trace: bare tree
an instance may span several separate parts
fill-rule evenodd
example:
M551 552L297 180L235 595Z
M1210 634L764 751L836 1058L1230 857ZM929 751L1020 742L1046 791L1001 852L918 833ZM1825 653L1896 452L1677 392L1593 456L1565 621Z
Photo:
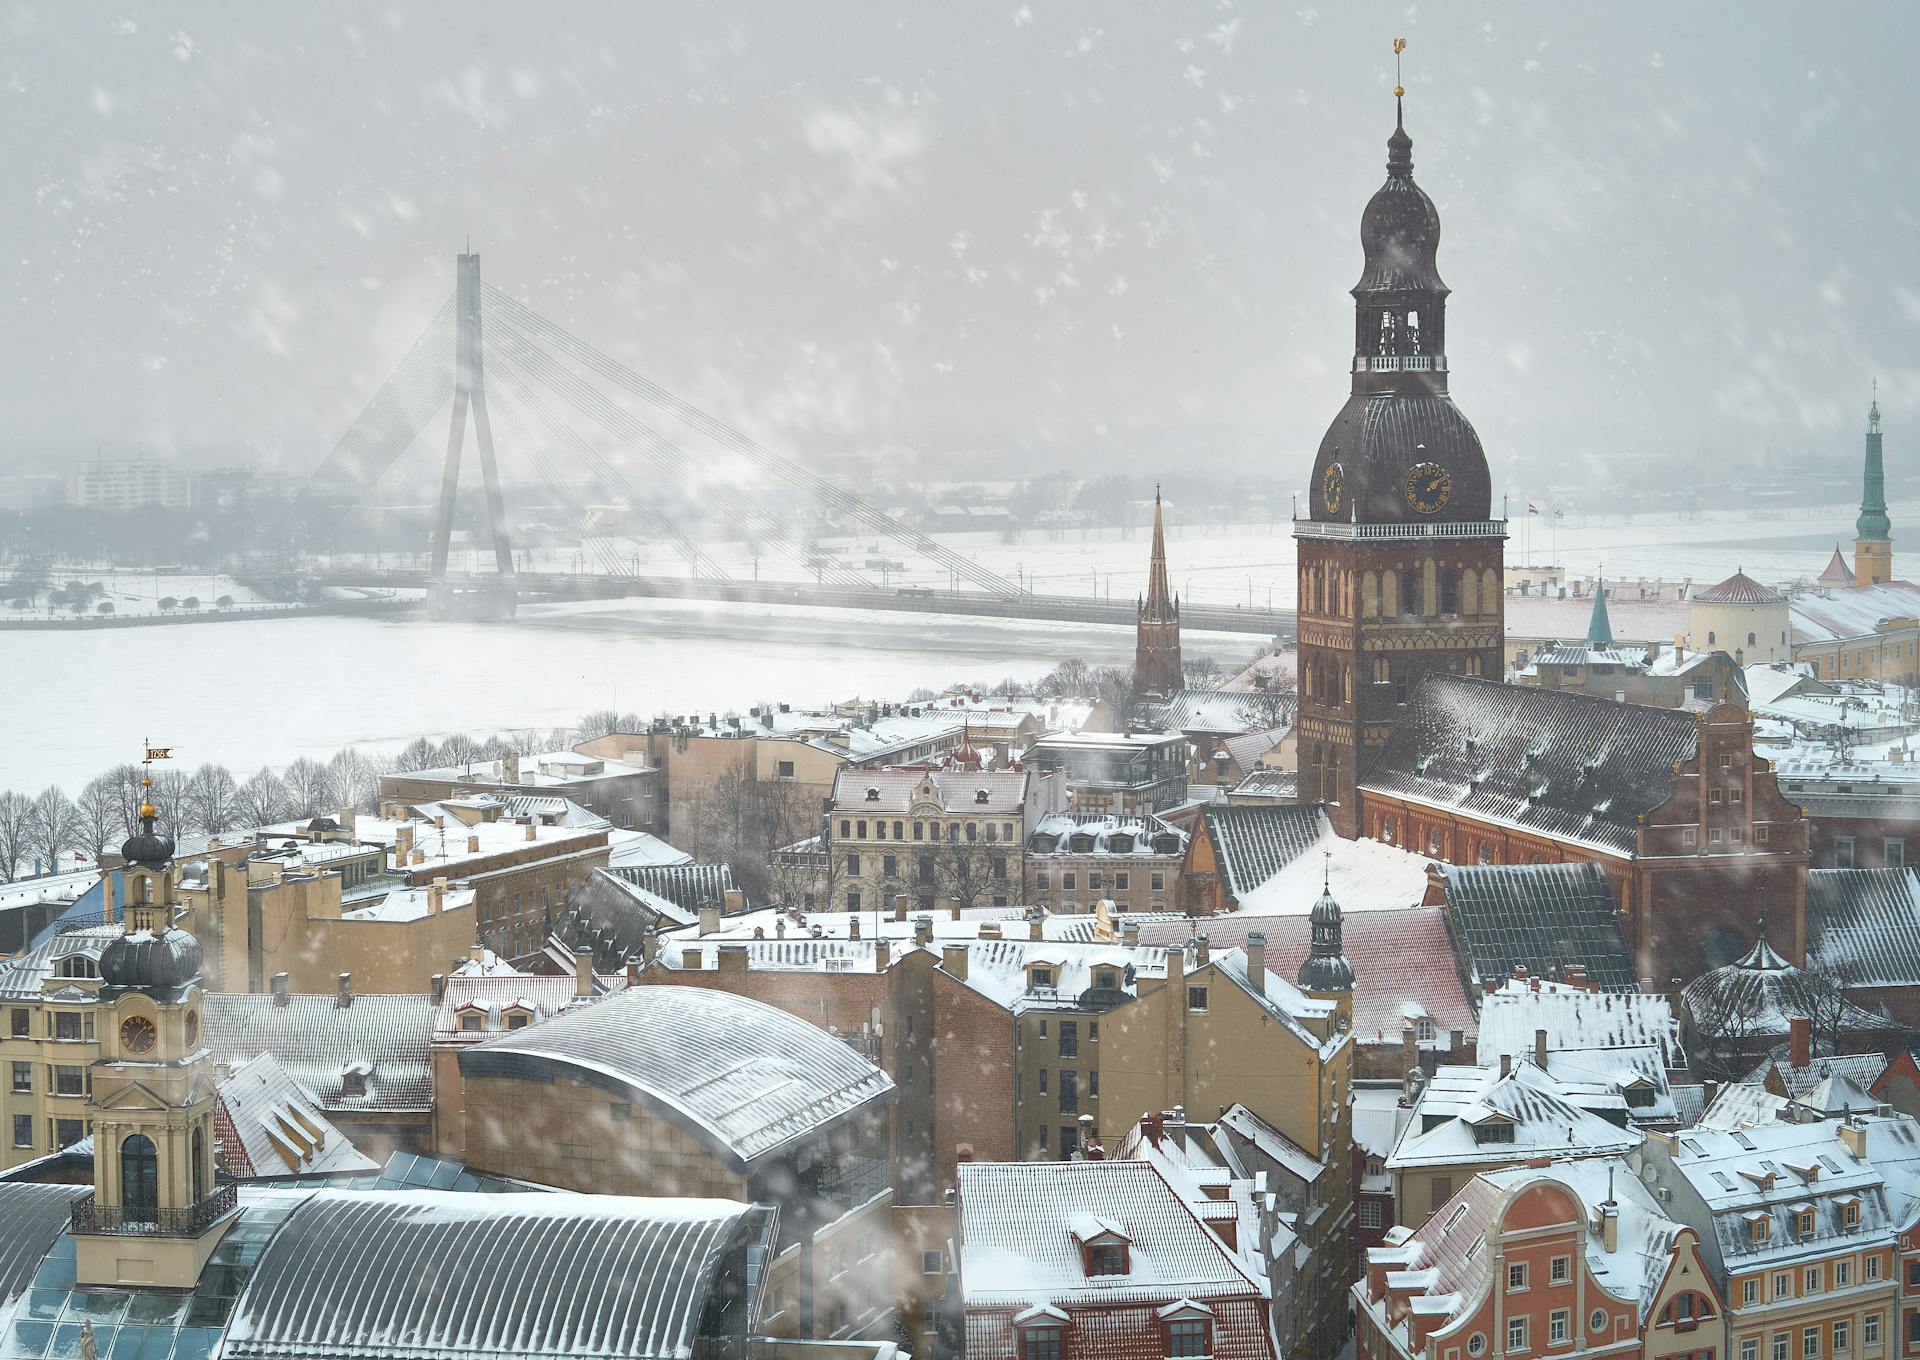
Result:
M130 834L137 825L138 809L142 799L141 779L144 770L138 765L122 762L100 776L110 784L113 793L118 821Z
M54 872L58 870L61 857L76 847L80 839L79 822L73 803L59 786L50 785L33 800L30 807L28 844L32 854L44 865L43 872Z
M1296 697L1292 688L1267 686L1256 688L1242 695L1239 710L1240 717L1252 731L1263 731L1284 727L1290 723L1295 709Z
M96 777L86 785L76 801L76 812L79 826L78 843L98 863L115 840L130 834L130 827L124 816L117 775L111 772Z
M287 818L290 801L285 785L272 770L263 767L235 790L233 805L235 818L240 825L255 827L271 824Z
M1185 687L1192 689L1217 689L1224 677L1222 668L1217 660L1211 656L1199 655L1185 660L1183 664L1183 676Z
M484 758L481 744L465 733L457 733L448 737L441 745L439 753L441 764L449 766L466 766L481 762Z
M399 752L394 761L394 770L402 772L411 772L433 768L441 763L439 748L429 738L421 737L411 742Z
M818 803L804 787L786 781L761 779L749 758L741 757L695 794L691 819L696 856L725 860L732 868L734 879L751 901L767 901L773 892L772 862L777 851L801 839L817 827Z
M578 742L586 742L621 730L621 717L615 710L608 708L593 711L583 715L574 728L573 739Z
M283 779L287 794L290 815L296 817L311 817L328 811L334 806L336 799L332 780L326 767L309 757L300 757L289 765Z
M350 745L337 752L329 763L328 769L338 802L343 806L350 805L360 811L376 811L379 803L381 777L384 772L385 761L376 756L371 757Z
M189 778L183 771L175 769L166 771L155 777L152 789L147 791L156 810L156 819L161 833L177 840L186 828L188 805L187 791Z
M1135 701L1134 676L1130 669L1112 666L1102 666L1092 671L1089 678L1090 697L1097 702L1102 703L1119 719L1124 721L1131 712Z
M948 840L932 851L934 883L942 899L957 900L966 908L991 905L995 896L1005 896L1010 900L1017 895L1018 881L1011 862L1018 848L1009 844L962 840Z
M220 834L234 824L236 784L231 772L223 765L202 764L189 779L186 792L187 815L196 829L211 834Z
M26 796L12 791L0 791L0 876L7 880L15 879L21 859L30 852L29 847L32 836L32 803Z

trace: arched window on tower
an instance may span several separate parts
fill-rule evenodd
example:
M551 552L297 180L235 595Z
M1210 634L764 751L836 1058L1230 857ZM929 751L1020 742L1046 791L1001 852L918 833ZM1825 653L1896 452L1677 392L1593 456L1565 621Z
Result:
M124 1218L129 1222L154 1222L157 1217L158 1198L156 1149L153 1141L144 1134L134 1133L123 1140L120 1151L121 1197Z
M1390 664L1387 658L1379 657L1374 660L1373 667L1373 679L1375 684L1385 684L1390 682Z
M1420 597L1420 583L1417 573L1411 570L1400 572L1399 579L1399 612L1401 616L1417 617L1422 613Z
M1460 580L1458 571L1448 567L1440 572L1440 613L1444 616L1457 616L1460 612Z
M1377 352L1382 356L1396 354L1397 326L1395 314L1392 310L1383 310L1380 315L1380 328Z
M1411 308L1405 315L1405 331L1406 353L1416 355L1423 353L1419 312Z

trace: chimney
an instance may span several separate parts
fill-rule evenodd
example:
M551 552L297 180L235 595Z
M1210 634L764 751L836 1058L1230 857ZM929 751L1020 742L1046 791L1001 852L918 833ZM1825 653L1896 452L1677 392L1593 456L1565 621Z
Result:
M1265 955L1266 937L1264 933L1255 931L1249 934L1245 940L1246 967L1249 984L1254 994L1264 996L1267 975Z
M1790 1018L1790 1038L1789 1045L1791 1066L1796 1069L1805 1069L1811 1065L1811 1021L1809 1017L1795 1016Z
M698 910L698 935L705 936L718 932L720 928L721 912L719 906L704 904Z
M963 942L950 942L942 945L942 965L946 971L960 981L966 981L968 974L968 945Z
M1619 1210L1610 1190L1609 1199L1600 1205L1601 1231L1603 1250L1610 1254L1618 1250ZM1610 1168L1609 1178L1611 1183L1612 1172Z
M486 950L480 942L476 941L469 946L469 961L478 964L484 963Z
M861 940L861 926L859 913L849 913L849 939L856 941Z
M951 920L958 921L962 919L962 900L957 897L950 897L948 903Z
M1851 1116L1851 1112L1846 1112L1836 1128L1836 1132L1841 1143L1854 1157L1865 1162L1868 1157L1867 1128L1864 1122L1856 1122Z
M271 990L274 1007L286 1007L289 1003L289 976L285 971L273 975L271 981Z
M520 776L520 754L516 751L508 751L502 755L500 764L502 782L510 784L519 782Z
M893 901L893 920L898 923L904 923L907 919L909 899L906 894L895 894Z
M477 834L470 834L467 840L467 853L470 855L475 855L479 853L480 847L480 842Z
M528 842L533 842L537 840L537 826L530 820L524 825L524 840ZM474 842L474 847L477 851L477 837Z
M1136 947L1139 943L1139 925L1137 921L1128 921L1123 923L1121 931L1121 943L1127 947Z
M890 964L891 958L890 943L884 938L877 938L875 942L875 964L877 973L884 973Z
M350 804L344 804L337 810L335 819L342 831L351 839L356 834L357 818L357 809Z
M1534 1032L1534 1060L1536 1065L1543 1070L1547 1068L1548 1039L1548 1031L1543 1028L1537 1028Z
M925 947L930 943L932 935L932 925L931 918L925 915L919 915L914 918L913 938L916 947Z
M682 969L689 971L703 971L704 965L703 950L695 945L681 949Z
M985 940L998 940L1002 938L1002 932L998 922L987 922L979 926L978 938Z
M717 952L718 971L723 975L734 976L743 976L748 970L748 949L744 943L729 942L718 945Z
M724 911L729 914L736 914L744 911L746 906L743 889L731 888L723 892Z
M1402 1068L1403 1072L1409 1072L1420 1066L1420 1060L1416 1027L1410 1023L1404 1026L1401 1038L1403 1054Z
M350 972L341 972L337 979L336 1004L337 1008L344 1009L350 1007L353 1002L353 996Z
M575 984L575 994L577 998L589 998L593 995L595 982L594 961L592 951L588 949L575 949L574 954Z
M1210 961L1209 937L1205 933L1194 936L1192 942L1194 957L1194 962L1193 966L1196 971L1207 966Z
M444 901L448 880L444 877L436 877L428 887L427 892L428 915L440 915L444 910Z
M445 985L445 974L437 973L430 978L430 998L433 1004L437 1006L444 999Z
M1500 1055L1499 1067L1501 1078L1510 1077L1512 1070L1512 1055L1504 1052Z
M1143 1137L1154 1147L1158 1147L1164 1134L1164 1122L1162 1116L1154 1113L1143 1113L1140 1119L1140 1127Z
M1084 1159L1090 1161L1105 1160L1106 1154L1095 1129L1093 1117L1089 1114L1081 1114L1078 1118L1081 1145Z
M408 863L413 866L418 866L424 864L426 858L423 850L419 848L413 848L408 858Z
M414 830L412 824L404 822L395 827L394 856L396 865L407 863L413 848Z
M1187 1132L1184 1105L1176 1105L1163 1113L1167 1134L1177 1147L1184 1151L1187 1145Z

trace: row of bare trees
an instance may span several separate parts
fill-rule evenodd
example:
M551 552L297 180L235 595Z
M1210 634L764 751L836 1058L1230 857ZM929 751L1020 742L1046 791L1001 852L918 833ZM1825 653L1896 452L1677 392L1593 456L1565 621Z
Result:
M396 753L370 752L349 745L325 761L302 755L280 770L265 766L241 780L226 765L204 764L193 770L167 769L155 774L151 793L159 833L175 839L192 834L216 835L301 818L332 814L346 805L366 812L378 808L380 779L385 773L487 763L511 751L528 756L609 732L600 715L587 715L577 728L525 729L478 738L458 733L437 742L422 736ZM97 775L72 797L56 784L35 793L0 790L0 881L56 870L78 853L96 861L138 828L142 768L124 763Z

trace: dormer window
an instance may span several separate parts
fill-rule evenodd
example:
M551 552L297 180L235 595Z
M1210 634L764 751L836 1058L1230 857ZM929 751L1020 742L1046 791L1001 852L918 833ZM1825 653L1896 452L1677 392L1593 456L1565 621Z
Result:
M1755 1212L1747 1216L1749 1244L1759 1245L1769 1242L1771 1237L1771 1219L1768 1214Z
M1843 1226L1848 1229L1858 1228L1861 1217L1860 1203L1859 1199L1848 1199L1840 1202L1839 1207Z
M532 1022L532 1012L524 1006L515 1006L507 1010L504 1014L505 1028L510 1031L522 1029Z
M1036 966L1030 969L1030 986L1037 988L1051 987L1053 983L1053 975L1051 967Z
M366 1097L371 1067L363 1063L350 1065L341 1071L341 1097Z
M72 954L60 960L57 970L58 976L69 978L95 978L99 976L98 966L94 960L83 954Z
M1164 1352L1167 1357L1207 1357L1213 1355L1212 1334L1214 1318L1209 1308L1190 1299L1182 1299L1177 1303L1160 1309L1158 1313L1163 1331Z
M872 803L876 803L880 801L880 790L876 787L870 787L866 790L865 797L865 801Z
M1090 1276L1115 1276L1128 1274L1128 1248L1122 1243L1103 1243L1089 1246L1087 1271Z
M974 803L983 805L989 803L989 790L982 788L975 791Z
M1805 1238L1815 1235L1817 1222L1815 1210L1811 1205L1802 1204L1794 1206L1795 1230L1798 1236Z
M1484 1124L1473 1126L1473 1137L1477 1145L1496 1144L1512 1144L1516 1138L1513 1124L1505 1120L1495 1120Z

